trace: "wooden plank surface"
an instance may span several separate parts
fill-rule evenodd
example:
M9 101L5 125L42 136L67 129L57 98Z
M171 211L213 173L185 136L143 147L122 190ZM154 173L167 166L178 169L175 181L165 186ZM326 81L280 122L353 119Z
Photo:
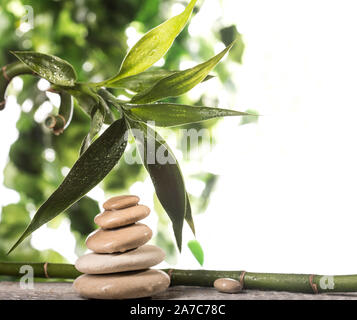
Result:
M306 294L282 292L247 290L237 294L226 294L218 292L213 288L178 286L171 287L166 291L152 298L153 299L180 300L218 300L222 299L233 300L295 300L299 299L306 300L328 300L332 299L345 300L357 300L357 293L349 293L343 294L339 293L331 294ZM83 299L73 291L71 283L60 282L46 283L35 283L33 289L27 288L28 289L21 288L18 282L0 281L0 300L79 300Z

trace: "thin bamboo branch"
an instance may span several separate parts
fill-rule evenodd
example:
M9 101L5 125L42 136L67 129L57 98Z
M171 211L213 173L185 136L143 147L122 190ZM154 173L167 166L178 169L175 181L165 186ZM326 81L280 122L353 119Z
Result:
M45 123L46 127L52 130L55 135L61 134L69 125L71 121L73 114L73 103L71 95L64 91L57 92L60 97L61 101L59 109L57 115L50 115L45 119ZM49 90L53 92L53 90Z
M8 85L15 76L17 76L27 74L33 74L33 71L31 69L21 62L16 62L5 66L1 68L0 73L0 110L4 109L5 105L5 93Z
M171 285L195 286L212 287L214 281L218 278L232 278L242 282L245 289L261 290L284 291L306 293L346 292L357 292L357 275L343 275L331 276L300 274L257 273L238 271L199 270L167 269L161 269L165 272L168 273L171 279ZM75 269L74 265L68 264L44 263L28 263L6 262L0 262L0 275L21 277L20 268L24 265L28 265L32 267L34 271L34 277L43 278L70 279L76 279L81 273Z

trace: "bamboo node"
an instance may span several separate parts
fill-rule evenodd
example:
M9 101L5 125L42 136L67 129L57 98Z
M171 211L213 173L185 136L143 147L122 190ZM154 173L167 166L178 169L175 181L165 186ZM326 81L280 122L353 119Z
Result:
M57 116L62 119L63 123L63 127L67 126L66 125L66 119L64 118L65 117L60 114L57 115Z
M2 67L2 72L5 79L6 79L9 83L10 79L7 74L6 71L6 66Z
M50 278L48 274L48 262L45 262L43 267L44 269L44 273L46 278Z
M172 274L174 270L175 269L169 269L167 273L169 276L171 280L171 278Z
M53 130L53 132L55 135L59 135L63 132L66 125L66 120L62 115L58 114L57 116L52 115L48 116L46 120L45 119L45 124L48 128ZM61 123L57 121L59 118L62 123Z
M47 117L45 121L45 125L50 129L53 129L54 128L56 124L56 120L55 116L51 115Z
M244 287L244 278L247 272L246 271L242 271L240 275L240 279L239 280L241 287L242 290Z
M59 92L52 88L50 88L46 90L47 92L59 94Z
M318 294L319 292L318 293L318 288L316 284L314 283L313 282L314 275L312 273L309 277L309 283L312 289L314 294Z

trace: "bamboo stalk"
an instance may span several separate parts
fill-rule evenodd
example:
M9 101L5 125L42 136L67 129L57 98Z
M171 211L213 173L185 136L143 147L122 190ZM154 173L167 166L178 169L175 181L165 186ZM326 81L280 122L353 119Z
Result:
M341 292L353 292L357 291L357 275L348 275L328 276L320 275L298 274L259 273L253 273L241 271L197 270L165 269L164 271L171 275L171 285L204 286L213 286L213 282L219 278L232 278L242 282L245 289L275 291L284 291L306 293ZM240 277L244 274L243 281Z
M215 280L219 278L232 278L242 282L245 289L295 292L304 293L348 292L357 292L357 275L344 275L330 276L302 274L255 273L240 271L196 270L170 269L161 269L171 277L171 286L179 285L188 286L195 286L212 287ZM0 262L0 275L21 277L20 268L24 265L28 265L32 267L34 271L34 277L43 278L70 279L76 279L81 273L75 269L74 265L68 264L44 263L29 263L7 262Z
M17 277L21 277L24 275L20 271L21 267L26 265L32 267L34 272L34 277L39 278L47 278L70 279L74 279L82 274L75 269L74 265L70 264L45 263L33 263L21 262L23 263L15 262L0 262L0 275Z

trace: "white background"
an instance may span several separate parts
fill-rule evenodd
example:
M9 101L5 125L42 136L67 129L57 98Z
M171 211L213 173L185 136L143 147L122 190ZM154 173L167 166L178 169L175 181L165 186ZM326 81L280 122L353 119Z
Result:
M207 82L199 90L215 92L220 87L221 106L237 110L256 109L261 115L258 124L239 126L237 119L223 119L216 132L218 142L217 147L205 157L201 167L221 176L206 213L196 216L197 235L205 251L205 268L228 269L268 272L322 273L327 274L357 273L356 245L357 241L357 203L356 199L357 171L356 135L357 103L356 87L357 83L356 1L338 0L340 1L224 0L221 8L219 1L205 0L198 15L193 17L190 32L193 37L210 33L208 26L221 16L225 24L236 23L246 43L243 65L231 64L230 69L239 90L233 97L213 80ZM40 249L51 247L63 254L72 262L76 259L73 253L74 240L64 223L59 231L42 229L34 234L33 243ZM4 169L10 145L16 137L15 124L19 111L16 105L10 105L0 115L0 167ZM134 185L131 191L136 192L150 205L151 184L147 182L143 185ZM185 248L176 266L195 268L199 266ZM0 206L17 200L17 195L1 186ZM185 241L193 237L185 229ZM148 223L154 228L155 214ZM182 171L191 172L187 164Z

